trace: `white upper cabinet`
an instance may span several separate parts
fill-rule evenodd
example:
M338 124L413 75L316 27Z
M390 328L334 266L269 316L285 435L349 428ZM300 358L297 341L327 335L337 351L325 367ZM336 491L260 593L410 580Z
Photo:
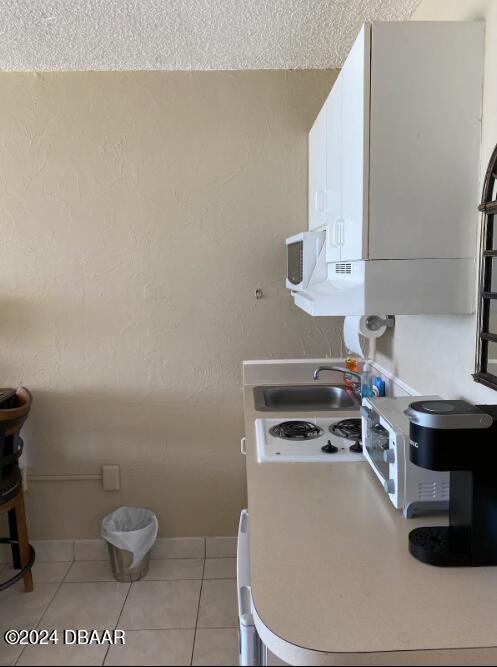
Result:
M309 229L313 230L325 226L327 230L326 258L329 263L343 259L361 259L363 255L363 231L364 217L367 213L367 164L365 160L368 138L368 124L365 120L369 102L368 92L370 48L369 44L370 27L363 27L309 135Z
M326 229L326 258L328 262L350 262L368 260L466 258L475 257L476 241L482 84L483 26L481 22L397 22L368 24L362 28L309 136L309 229Z
M476 252L476 230L479 217L476 208L480 198L479 188L483 50L483 22L424 22L374 23L372 29L370 127L369 259L412 258L474 257Z
M340 236L341 232L340 223L342 199L342 143L341 120L342 99L341 90L341 80L338 78L323 108L326 112L327 126L327 131L325 139L326 145L326 163L325 167L326 187L326 210L325 221L328 230L326 252L327 262L340 261L341 240ZM311 157L309 164L313 161Z
M325 225L326 185L326 135L327 131L326 122L326 110L323 106L309 134L309 154L313 158L309 160L308 173L308 194L309 202L308 213L309 229L313 230Z
M359 260L364 257L366 236L364 232L367 220L368 178L367 158L368 152L368 134L369 124L367 120L369 104L369 82L370 40L370 30L363 27L350 52L340 74L342 106L341 128L342 142L342 160L341 217L341 260Z

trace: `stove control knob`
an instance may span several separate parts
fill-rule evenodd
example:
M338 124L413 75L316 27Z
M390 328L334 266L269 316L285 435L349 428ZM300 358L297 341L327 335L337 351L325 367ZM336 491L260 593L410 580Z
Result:
M384 482L384 487L385 491L389 494L394 494L395 492L395 482L393 479L389 479Z
M338 451L338 447L332 444L330 440L328 440L326 445L324 445L321 449L324 453L331 454L337 453Z
M394 464L395 460L395 450L393 449L388 449L383 452L383 458L386 463Z

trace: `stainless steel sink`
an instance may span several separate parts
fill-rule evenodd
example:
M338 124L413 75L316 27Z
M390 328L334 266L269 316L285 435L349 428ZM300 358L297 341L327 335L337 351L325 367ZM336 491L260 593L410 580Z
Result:
M255 409L259 411L306 411L355 410L359 409L360 402L352 391L340 385L321 385L306 385L258 386L253 389Z

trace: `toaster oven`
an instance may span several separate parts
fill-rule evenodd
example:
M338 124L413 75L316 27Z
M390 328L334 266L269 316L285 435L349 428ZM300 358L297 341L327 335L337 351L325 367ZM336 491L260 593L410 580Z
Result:
M404 517L409 518L416 512L444 510L448 509L449 495L449 473L432 471L415 465L409 460L409 421L404 412L414 401L437 399L441 397L436 396L408 397L377 397L365 398L361 409L362 417L363 449L364 455L394 506L403 511Z

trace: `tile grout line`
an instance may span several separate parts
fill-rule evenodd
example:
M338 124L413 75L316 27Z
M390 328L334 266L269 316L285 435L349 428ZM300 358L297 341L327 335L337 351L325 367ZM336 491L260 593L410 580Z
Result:
M43 610L39 620L35 625L35 629L39 629L39 627L49 607L54 600L58 592L63 584L68 573L72 566L72 563L71 565L60 582L53 582L58 584L52 596L46 606ZM28 647L28 645L24 646L16 660L15 659L14 665L17 665L23 654ZM74 563L74 560L71 562Z
M192 650L191 654L190 665L193 665L194 654L195 650L195 646L197 631L198 622L200 609L201 598L202 594L204 580L205 566L206 560L205 553L206 555L205 544L205 539L204 541L204 558L203 563L201 584L199 594L199 598L196 618L194 632L193 637Z
M76 561L73 559L63 578L61 583L65 583L68 575L69 575L69 573L73 567L73 566Z
M118 627L122 614L133 584L134 583L130 582L124 601L116 622L114 626L115 631ZM101 664L102 666L104 665L111 647L111 645L109 645L106 651Z

